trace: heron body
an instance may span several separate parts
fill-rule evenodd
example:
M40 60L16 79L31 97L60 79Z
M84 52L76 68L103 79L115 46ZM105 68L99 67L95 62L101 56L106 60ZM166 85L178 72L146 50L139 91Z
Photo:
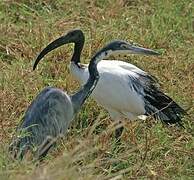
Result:
M18 127L16 131L20 134L14 138L10 146L10 151L13 152L15 157L22 159L27 153L30 149L34 153L36 158L40 159L46 155L58 137L65 134L71 122L74 117L79 111L82 105L92 92L96 86L99 79L99 74L97 68L97 64L105 57L116 52L122 51L129 52L133 45L123 41L113 41L97 52L92 58L88 66L88 70L89 76L84 85L80 88L78 92L70 96L66 93L59 89L52 87L48 87L42 90L34 100L28 108L22 121ZM75 43L76 38L74 32L70 37L68 33L63 40L63 43ZM34 66L34 70L38 62L44 57L45 51L44 49L39 55L36 60Z
M40 93L33 101L27 110L21 124L17 129L20 134L21 138L14 140L14 143L12 144L13 148L15 147L18 152L16 152L18 157L22 158L29 149L37 150L36 156L39 157L43 156L44 157L50 148L56 140L55 138L61 136L59 135L64 135L68 128L71 121L69 120L73 119L74 113L73 105L70 97L66 93L59 89L52 87L45 87ZM37 147L41 146L41 148Z
M161 91L157 82L156 78L155 78L139 68L131 64L121 61L117 61L103 60L98 63L98 69L100 76L98 83L91 96L108 111L110 115L113 120L120 121L124 116L131 120L135 119L142 114L147 116L152 115L156 119L158 119L167 124L177 123L181 124L181 119L186 112L175 102L168 96ZM82 84L86 82L89 76L88 69L88 65L81 64L80 61L81 52L83 48L85 38L83 32L80 30L75 30L71 32L76 33L76 37L73 56L72 57L70 66L71 72L78 81ZM154 55L158 55L158 53L152 50L137 46L132 44L130 49L127 53L133 54ZM48 45L44 50L43 56L56 48L61 46L64 44L63 41L64 36L62 36L55 40ZM118 51L121 53L123 51Z

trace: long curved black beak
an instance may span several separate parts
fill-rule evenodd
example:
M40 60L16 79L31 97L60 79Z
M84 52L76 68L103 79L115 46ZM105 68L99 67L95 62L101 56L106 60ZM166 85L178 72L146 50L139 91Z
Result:
M73 42L66 36L63 36L55 40L45 47L40 53L37 57L33 66L33 70L35 70L37 66L37 65L42 58L51 51L65 44Z
M129 53L133 54L137 54L150 55L160 55L160 53L153 50L141 47L133 45L132 44L130 48L129 46L129 51L132 51Z

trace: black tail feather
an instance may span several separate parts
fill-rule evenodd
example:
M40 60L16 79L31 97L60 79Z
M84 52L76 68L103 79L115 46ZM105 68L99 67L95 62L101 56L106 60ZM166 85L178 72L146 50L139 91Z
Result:
M186 111L182 108L174 101L168 96L166 95L157 88L158 87L152 86L149 91L146 91L146 97L145 95L146 105L146 114L149 115L153 115L155 119L159 119L162 121L167 124L175 124L177 123L182 126L182 120L181 120L186 113Z
M178 124L183 127L182 120L183 116L187 114L185 110L182 108L171 98L165 94L160 90L156 80L154 77L147 75L149 76L143 77L146 78L146 83L144 87L144 95L145 103L146 115L151 115L156 119L158 119L162 121L167 124Z

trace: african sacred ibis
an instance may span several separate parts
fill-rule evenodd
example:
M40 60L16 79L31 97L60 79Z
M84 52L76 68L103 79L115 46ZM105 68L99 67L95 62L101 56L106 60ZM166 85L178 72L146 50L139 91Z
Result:
M27 110L23 119L20 125L18 126L16 134L21 135L15 137L12 142L10 146L10 150L16 158L24 159L23 158L29 150L33 152L34 150L35 157L39 159L45 156L56 140L56 138L60 136L65 134L72 120L81 107L84 102L93 91L97 83L99 78L99 74L97 68L98 62L108 55L122 51L126 53L130 52L134 47L130 44L126 42L122 41L113 41L107 45L95 54L91 60L88 69L89 77L85 84L79 91L74 94L70 96L68 94L57 88L51 87L44 88L33 101ZM68 38L68 43L74 42L77 34L75 34ZM39 56L38 56L35 62L36 66L39 60Z
M167 124L172 124L176 123L181 124L181 120L185 112L181 107L168 96L161 91L157 82L155 78L151 75L137 67L129 63L117 60L112 61L110 60L102 60L98 65L98 69L100 76L98 84L94 90L91 95L94 99L108 111L112 119L117 121L121 121L122 117L126 117L131 120L135 119L141 115L145 115L147 116L152 115L156 119L158 119ZM37 63L48 53L53 50L63 45L68 43L72 40L71 36L75 37L73 41L75 45L73 54L70 65L71 72L76 79L82 84L86 82L89 76L88 65L80 64L80 58L81 54L84 44L85 39L82 31L78 29L71 31L50 43L39 55L35 64L34 65L34 69ZM152 55L158 55L160 54L150 49L148 49L131 44L131 48L129 53L133 54ZM120 136L123 128L116 130L116 137Z

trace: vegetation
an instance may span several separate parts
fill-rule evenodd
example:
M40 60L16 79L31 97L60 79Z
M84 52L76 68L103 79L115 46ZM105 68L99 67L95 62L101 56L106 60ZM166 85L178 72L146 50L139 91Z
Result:
M71 0L67 1L63 0L5 0L0 2L0 130L0 179L85 179L168 179L194 179L194 173L194 65L194 5L193 0L180 1L176 0L110 0L106 1L100 0L91 1L87 0L79 1ZM75 91L78 87L78 83L71 77L68 68L69 61L72 54L72 45L67 45L53 52L42 61L36 71L32 72L32 65L37 54L51 41L73 28L80 28L85 32L86 42L81 61L89 62L91 56L106 43L114 39L131 40L149 48L159 50L163 54L159 57L149 57L137 56L115 57L134 64L155 76L160 80L162 89L178 102L188 112L188 116L184 118L185 129L180 129L176 127L167 127L150 119L145 122L141 121L125 122L125 127L120 146L115 142L113 125L107 112L99 106L90 98L74 121L67 135L44 161L38 165L34 162L27 161L19 162L12 159L7 153L7 149L12 136L27 107L42 88L49 85L61 88L71 92Z

